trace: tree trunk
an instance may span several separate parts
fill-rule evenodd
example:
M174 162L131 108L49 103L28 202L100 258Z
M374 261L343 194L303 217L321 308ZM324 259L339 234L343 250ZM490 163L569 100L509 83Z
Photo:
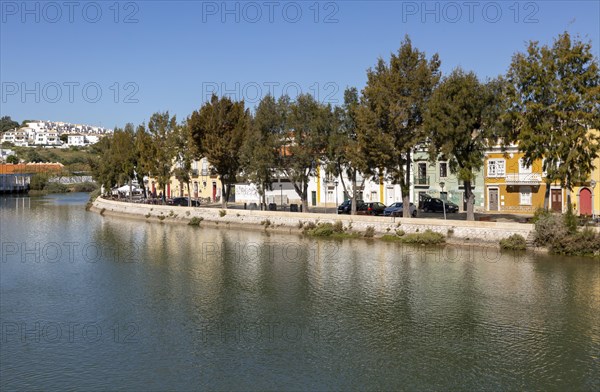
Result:
M545 192L544 199L544 205L543 209L547 211L549 208L549 204L550 190L551 184L548 182L546 182Z
M226 196L226 184L225 184L222 179L222 184L221 201L221 205L223 209L227 209Z
M465 193L465 194L467 201L467 221L473 221L475 220L474 215L474 195L471 188L471 182L470 180L468 181L464 181Z
M302 193L301 200L302 204L303 212L309 212L308 201L308 183L307 181L303 181L302 187Z
M261 202L260 200L261 208L259 209L263 210L265 210L267 209L266 200L266 187L263 183L262 189Z
M402 187L403 199L403 218L411 218L410 209L410 194L411 172L411 163L412 165L411 156L411 151L409 150L406 154L406 167L405 178L404 183Z
M131 203L132 201L132 181L130 177L129 179L129 199Z
M166 203L166 185L165 183L162 187L162 204L165 205Z
M188 196L188 207L191 207L192 205L192 199L191 194L190 183L188 180L187 184Z

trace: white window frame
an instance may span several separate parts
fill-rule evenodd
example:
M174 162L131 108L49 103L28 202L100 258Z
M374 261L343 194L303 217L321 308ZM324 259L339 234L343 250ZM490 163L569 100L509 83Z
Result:
M521 186L519 190L520 194L520 205L527 206L531 206L532 204L532 190L531 186Z
M487 177L504 177L506 174L506 164L505 159L488 159L487 164ZM493 163L494 170L490 170L492 166Z

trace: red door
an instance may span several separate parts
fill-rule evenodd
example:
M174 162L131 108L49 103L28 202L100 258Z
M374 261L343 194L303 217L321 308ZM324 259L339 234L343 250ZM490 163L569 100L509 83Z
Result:
M590 190L586 188L584 188L580 190L579 198L580 210L580 215L592 215L592 195Z
M213 186L212 193L213 202L216 202L217 189L217 185L216 182L213 182Z

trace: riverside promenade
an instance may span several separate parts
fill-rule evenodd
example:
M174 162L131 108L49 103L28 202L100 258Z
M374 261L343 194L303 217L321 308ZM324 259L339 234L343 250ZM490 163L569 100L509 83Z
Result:
M458 240L468 240L471 244L480 243L484 245L497 244L500 240L517 233L527 239L534 230L534 224L505 222L459 221L453 220L398 218L375 216L360 216L270 211L205 208L201 207L184 207L165 205L151 205L108 200L98 197L93 203L91 210L105 215L124 216L136 218L152 222L187 224L194 217L202 220L201 226L259 229L264 230L267 225L269 230L290 233L302 233L302 226L312 222L316 224L341 222L350 232L364 233L368 227L373 227L376 237L388 234L394 234L396 230L400 229L407 233L423 232L428 229Z

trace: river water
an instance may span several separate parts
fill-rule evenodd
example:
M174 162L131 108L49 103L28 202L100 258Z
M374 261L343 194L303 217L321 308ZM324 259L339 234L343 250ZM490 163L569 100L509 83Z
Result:
M589 259L502 253L489 249L412 247L367 240L317 240L290 235L220 228L204 223L199 228L98 215L84 210L87 194L70 194L33 198L0 197L1 266L0 271L2 339L0 349L0 389L5 390L273 390L600 390L600 263Z

